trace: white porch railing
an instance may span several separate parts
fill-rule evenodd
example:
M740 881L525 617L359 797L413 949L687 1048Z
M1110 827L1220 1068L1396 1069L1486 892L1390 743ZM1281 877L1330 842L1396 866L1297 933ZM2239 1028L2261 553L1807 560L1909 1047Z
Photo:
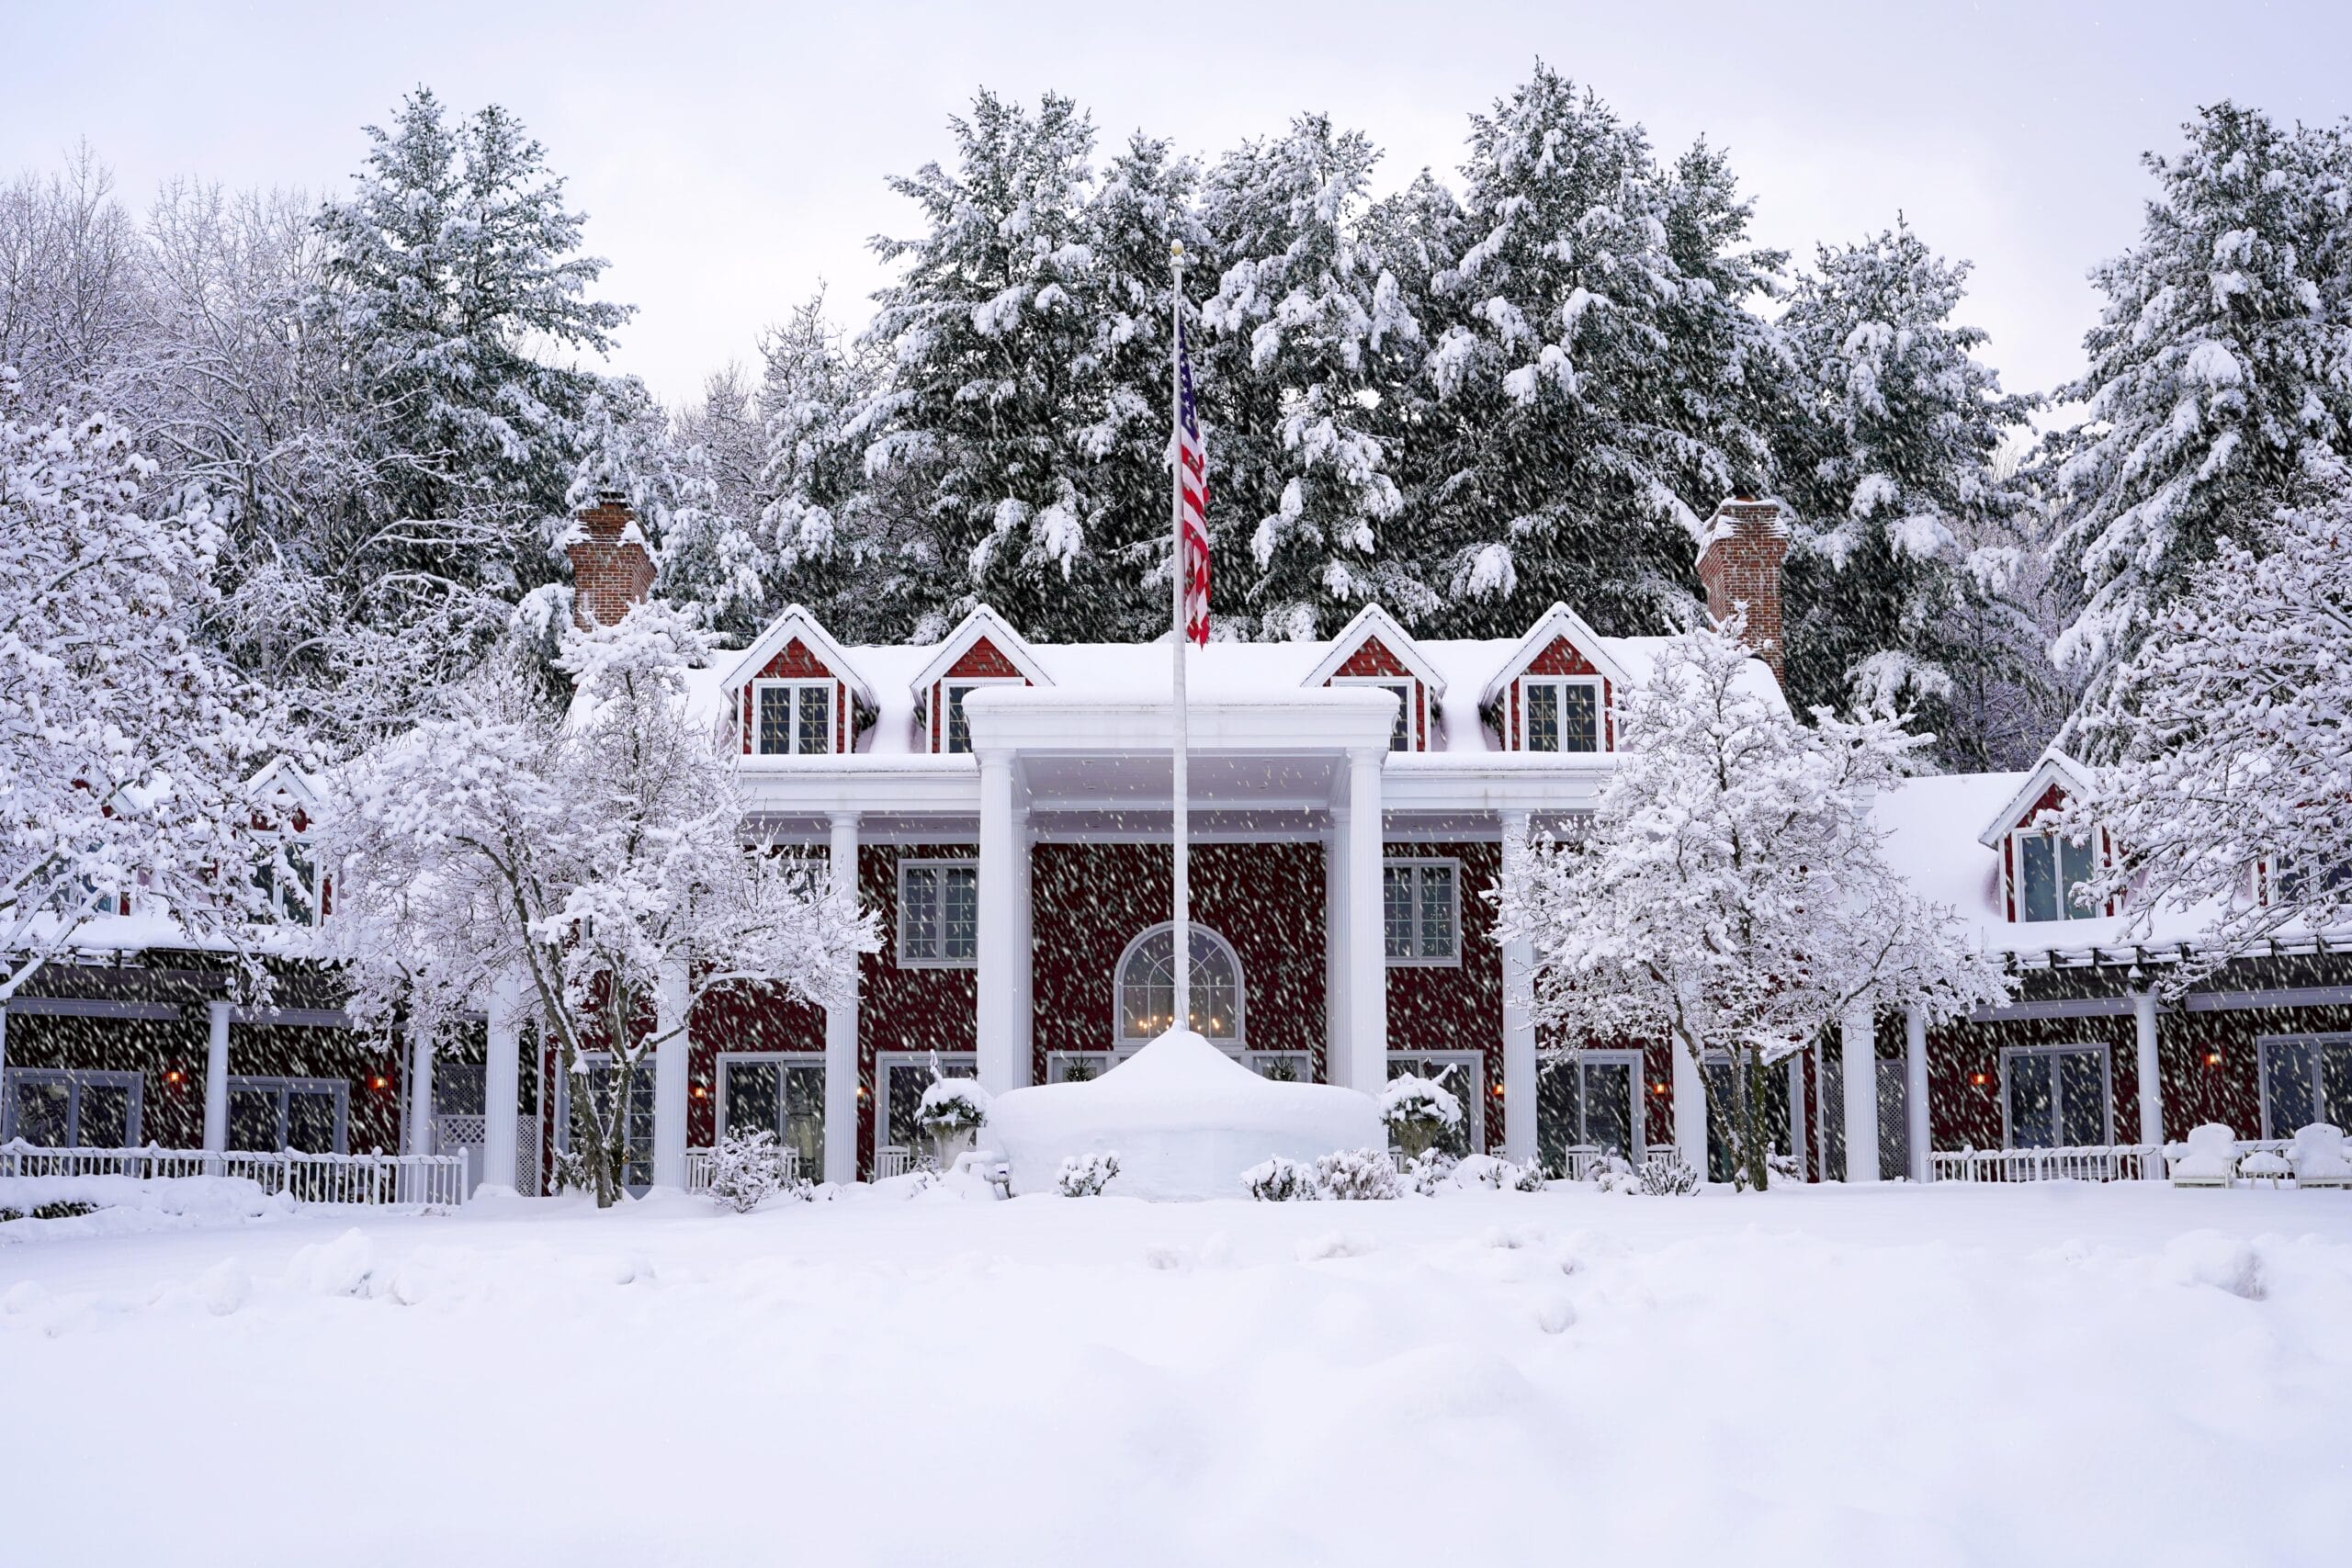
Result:
M707 1193L710 1188L712 1149L707 1148L688 1148L685 1157L685 1188L689 1194ZM800 1157L797 1148L786 1147L780 1150L785 1180L789 1184L800 1179Z
M254 1179L267 1191L289 1193L300 1204L457 1206L466 1198L466 1155L307 1154L290 1150L213 1152L149 1146L130 1149L35 1147L19 1140L0 1146L0 1177L125 1176L146 1180L222 1174Z
M1931 1177L1938 1181L1986 1182L2021 1182L2061 1179L2104 1181L2168 1179L2171 1161L2186 1154L2186 1145L2124 1145L2018 1149L1940 1151L1930 1155ZM2259 1151L2283 1155L2291 1147L2291 1139L2253 1139L2234 1141L2237 1160Z
M875 1172L876 1181L906 1175L914 1168L915 1160L910 1149L904 1145L886 1145L877 1150Z

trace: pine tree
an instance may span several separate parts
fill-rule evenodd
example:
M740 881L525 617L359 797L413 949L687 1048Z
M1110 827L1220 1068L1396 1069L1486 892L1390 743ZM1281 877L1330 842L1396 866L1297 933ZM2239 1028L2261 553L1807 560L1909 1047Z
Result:
M1070 99L1048 93L1035 113L984 91L968 117L951 120L958 155L953 173L933 163L890 184L922 209L928 231L916 239L876 239L877 254L907 267L902 280L883 291L866 342L892 355L892 383L863 409L852 427L868 435L867 473L906 482L915 508L900 521L894 580L913 637L935 636L976 601L987 601L1029 635L1064 639L1094 635L1114 615L1120 587L1116 557L1087 534L1099 375L1093 324L1087 310L1094 263L1087 218L1093 128Z
M2326 491L2344 476L2352 404L2352 320L2346 290L2352 249L2346 138L2338 129L2281 130L2258 111L2223 101L2184 126L2189 143L2177 156L2146 155L2161 189L2146 211L2139 245L2092 273L2108 304L2086 342L2091 366L2062 396L2088 401L2089 420L2056 445L2057 551L2079 606L2055 647L2061 661L2086 674L2098 701L2111 671L2134 650L2158 614L2223 540L2253 545L2259 519Z
M1969 267L1939 258L1901 221L1857 245L1821 247L1815 270L1796 282L1780 326L1794 359L1792 408L1781 428L1781 491L1805 528L1788 567L1788 685L1797 707L1907 700L1938 735L1945 761L1988 766L1987 737L1954 733L1953 684L1966 657L1998 650L2022 660L2028 649L1984 635L1998 616L2029 509L2024 486L1997 472L2002 445L2025 427L2032 399L2001 393L1996 373L1974 357L1986 334L1954 321ZM2023 680L2030 669L1973 672Z
M388 130L368 127L371 147L350 199L327 204L317 221L331 251L325 283L310 303L313 324L346 345L367 401L381 414L368 457L379 478L368 551L380 564L372 575L390 589L423 584L508 600L556 572L547 544L581 452L581 421L601 378L552 356L606 352L628 309L588 297L605 263L580 253L582 218L563 207L563 182L547 171L544 151L510 113L493 105L455 124L428 88L405 97Z
M1327 116L1307 115L1281 138L1248 144L1221 160L1204 188L1203 211L1217 273L1216 293L1201 312L1227 421L1216 449L1221 502L1249 527L1245 612L1260 637L1305 640L1329 634L1368 600L1416 615L1430 597L1379 536L1402 502L1371 415L1385 389L1406 378L1419 356L1420 329L1398 287L1359 236L1375 152L1362 132L1336 130Z
M1748 268L1727 260L1721 276L1689 270L1676 249L1696 245L1693 266L1743 231L1744 209L1721 207L1714 174L1704 189L1681 190L1657 165L1644 131L1557 73L1540 66L1529 83L1473 122L1460 258L1433 280L1449 315L1429 363L1441 418L1430 559L1447 597L1451 628L1496 636L1523 626L1532 608L1555 598L1575 602L1603 631L1647 630L1664 615L1692 615L1692 553L1702 507L1751 482L1759 442L1710 390L1733 363L1696 337L1677 338L1690 315L1739 307L1723 289Z

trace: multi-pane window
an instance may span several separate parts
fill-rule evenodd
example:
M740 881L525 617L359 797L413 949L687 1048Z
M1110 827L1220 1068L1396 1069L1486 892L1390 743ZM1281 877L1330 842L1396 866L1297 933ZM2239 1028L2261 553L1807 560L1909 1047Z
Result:
M348 1086L344 1080L327 1079L231 1077L228 1086L228 1144L232 1150L316 1154L345 1152Z
M2352 1033L2265 1038L2259 1042L2263 1137L2290 1138L2303 1127L2318 1122L2342 1128L2352 1127Z
M39 1147L129 1148L139 1144L142 1079L139 1072L10 1068L0 1074L0 1144L18 1139Z
M280 923L307 926L316 923L318 908L316 870L308 846L297 840L282 840L277 854L261 863L256 877L274 918Z
M1449 860L1391 860L1384 866L1384 917L1385 954L1391 964L1456 963L1459 957L1459 863Z
M2053 831L2022 830L2012 837L2016 871L2017 919L2028 922L2096 918L2100 912L2098 906L2076 897L2076 886L2095 874L2097 855L2089 835L2075 839Z
M899 960L902 965L967 966L977 963L977 863L970 861L909 861L899 863Z
M1139 1044L1159 1037L1173 1025L1175 1014L1172 927L1161 926L1134 942L1119 968L1117 985L1119 1032L1123 1044ZM1220 935L1196 923L1190 926L1191 964L1188 998L1191 1028L1210 1041L1226 1046L1241 1040L1243 1001L1238 956Z
M780 1147L792 1153L801 1175L811 1175L823 1169L824 1068L822 1058L724 1055L719 1058L718 1135L766 1130L775 1134Z
M1595 678L1529 679L1523 682L1524 723L1524 749L1530 751L1557 753L1595 752L1600 750L1601 682Z
M2004 1097L2011 1148L2081 1147L2109 1144L2108 1052L2105 1046L2018 1047L2003 1053Z
M1391 732L1390 750L1394 751L1413 750L1413 738L1415 701L1415 682L1402 679L1357 677L1340 677L1334 683L1359 689L1387 691L1398 699L1398 712Z
M831 753L834 750L833 687L831 682L754 682L754 750L760 755L819 755Z
M1457 1158L1483 1150L1484 1069L1476 1053L1447 1053L1429 1055L1391 1055L1387 1063L1387 1077L1393 1079L1408 1075L1426 1078L1454 1097L1463 1112L1461 1121L1441 1131L1433 1146Z
M1548 1169L1566 1176L1570 1171L1569 1150L1594 1149L1631 1160L1642 1155L1639 1122L1640 1059L1637 1053L1580 1053L1574 1057L1545 1066L1537 1083L1537 1140L1539 1156Z

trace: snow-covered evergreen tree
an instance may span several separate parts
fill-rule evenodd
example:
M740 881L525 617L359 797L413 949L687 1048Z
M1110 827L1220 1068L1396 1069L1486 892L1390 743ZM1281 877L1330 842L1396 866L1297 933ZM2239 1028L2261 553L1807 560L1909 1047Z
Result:
M2211 962L2257 948L2287 927L2339 931L2352 924L2352 497L2341 495L2270 518L2244 547L2224 538L2156 620L2135 655L2116 673L2116 700L2094 732L2116 760L2101 770L2096 791L2070 805L2075 823L2104 827L2125 851L2121 861L2095 883L2093 897L2119 897L2140 924L2162 910L2199 909L2206 917ZM2174 976L2181 987L2206 965L2192 965Z
M1744 1183L1760 1188L1770 1179L1761 1106L1765 1067L1804 1047L1861 997L1887 1008L1916 1006L1938 1021L2007 998L2007 981L1985 953L1967 947L1952 910L1923 901L1885 862L1871 818L1873 797L1908 771L1922 743L1883 710L1847 723L1822 708L1806 726L1760 687L1737 622L1682 634L1626 700L1621 719L1624 761L1605 785L1588 831L1574 842L1505 846L1518 861L1517 896L1503 904L1498 940L1529 940L1535 951L1535 1018L1558 1039L1666 1040L1697 1066L1720 1055L1732 1061L1730 1102L1708 1107L1736 1149Z
M2092 676L2094 701L2199 565L2229 539L2248 547L2274 510L2324 493L2342 481L2352 447L2352 220L2346 138L2336 128L2283 130L2258 110L2223 101L2185 126L2188 145L2175 156L2147 155L2160 191L2147 208L2139 244L2092 273L2108 303L2086 340L2090 368L2062 395L2088 401L2089 420L2058 444L2056 556L2073 581L2078 609L2055 647L2061 661Z
M1999 471L2002 445L2024 428L2032 400L1999 392L1996 374L1974 356L1985 334L1954 321L1969 268L1937 256L1902 222L1857 245L1821 247L1814 271L1797 280L1779 324L1793 359L1791 413L1780 431L1781 491L1804 527L1787 568L1787 675L1792 699L1800 708L1879 700L1910 703L1938 737L1939 756L1954 765L1994 766L1987 736L1957 733L1953 685L1964 659L1991 650L2024 660L2030 649L1981 637L2013 583L2030 504L2024 486ZM2032 670L1973 671L2028 680Z
M1216 291L1202 310L1203 349L1211 365L1211 405L1218 415L1216 497L1239 521L1227 534L1247 548L1223 552L1239 592L1229 600L1267 639L1309 639L1331 634L1370 599L1416 619L1430 597L1380 536L1402 505L1382 440L1372 431L1374 408L1419 362L1420 329L1396 283L1362 238L1367 188L1377 153L1363 132L1337 130L1326 115L1306 115L1281 137L1248 143L1219 161L1204 186L1201 214L1212 253Z
M1446 598L1450 629L1498 635L1524 628L1531 609L1555 598L1575 603L1604 632L1650 628L1663 613L1689 617L1699 509L1757 481L1762 434L1745 427L1724 381L1737 374L1756 330L1724 315L1744 302L1724 293L1764 265L1725 254L1744 235L1745 206L1723 204L1724 176L1692 166L1690 189L1659 169L1644 131L1558 73L1540 65L1532 80L1473 122L1459 259L1433 280L1444 314L1429 359L1438 410L1431 536L1421 543ZM1720 333L1686 331L1694 311L1715 321Z
M507 602L556 575L544 523L560 511L581 453L582 422L601 378L556 356L605 354L628 309L589 297L605 262L581 253L582 216L564 208L562 180L548 172L544 151L509 113L494 105L455 122L429 89L419 88L401 102L389 129L367 128L371 148L348 199L327 203L317 222L329 249L325 280L308 307L311 329L328 334L351 358L364 400L380 414L366 456L377 477L368 543L379 579L435 595L477 593Z
M290 874L277 835L245 781L290 740L272 704L200 643L199 624L216 599L211 576L222 538L205 504L150 491L153 463L132 450L120 422L79 400L42 415L24 408L14 370L0 366L0 1004L85 933L91 919L124 910L159 917L156 931L228 944L248 957L248 978L264 977L250 953L272 903L259 878Z
M792 855L751 842L732 750L683 705L686 670L708 654L707 634L680 611L659 600L635 606L617 625L567 634L559 663L578 683L571 717L550 716L528 675L484 673L449 717L429 720L345 769L324 826L327 849L345 868L335 918L322 927L320 953L346 965L359 1016L385 1020L398 1010L427 1032L519 976L563 1072L587 1074L590 1052L609 1052L610 1070L599 1094L574 1093L574 1149L583 1149L600 1207L616 1200L630 1156L626 1112L632 1082L652 1051L678 1038L695 998L723 987L774 986L821 1005L853 975L856 956L876 947L872 919L825 892L822 877ZM654 999L667 983L684 1004L664 1028Z

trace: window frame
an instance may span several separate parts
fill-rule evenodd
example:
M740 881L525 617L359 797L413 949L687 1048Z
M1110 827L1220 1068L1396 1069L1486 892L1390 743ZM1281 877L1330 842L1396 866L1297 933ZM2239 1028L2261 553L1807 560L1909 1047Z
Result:
M17 1089L25 1083L62 1083L67 1088L68 1148L138 1148L142 1126L144 1073L133 1070L61 1068L10 1066L0 1068L0 1145L17 1138ZM129 1142L122 1145L85 1145L81 1139L81 1101L84 1091L91 1088L125 1089L127 1093L126 1129Z
M1391 753L1421 750L1419 718L1421 683L1417 676L1408 675L1352 675L1333 677L1329 684L1386 690L1403 694L1396 727L1391 730L1389 750Z
M2113 1049L2105 1042L2077 1041L2070 1042L2003 1046L2000 1055L2000 1097L2004 1149L2084 1146L2072 1145L2018 1145L2015 1141L2012 1065L2015 1059L2027 1056L2062 1057L2072 1055L2093 1054L2098 1061L2101 1074L2102 1129L2098 1146L2114 1146L2115 1098L2113 1081ZM2065 1108L2061 1070L2054 1063L2052 1069L2053 1134L2064 1132Z
M299 873L307 868L307 886L300 891L307 917L289 919L288 911L288 887L276 874L275 855L257 869L269 906L269 919L275 924L316 929L324 919L320 898L322 874L309 833L280 829L276 838L289 866Z
M1115 1054L1111 1051L1057 1049L1047 1052L1045 1083L1051 1084L1094 1081L1118 1063ZM1095 1069L1084 1078L1073 1078L1067 1076L1069 1066L1080 1063L1087 1064Z
M2064 863L2066 836L2054 828L2020 825L2009 831L2006 874L2009 882L2009 905L2012 924L2042 924L2106 918L2109 911L2102 904L2078 908L2071 896L2071 885L2065 882ZM2028 913L2026 900L2025 854L2030 841L2048 842L2055 859L2052 874L2058 881L2059 913L2050 920L2036 919ZM2086 834L2086 844L2091 855L2091 871L2094 875L2104 868L2103 830L2094 828Z
M1552 1061L1538 1061L1538 1102L1541 1106L1541 1079L1546 1075L1564 1072L1575 1076L1577 1124L1564 1147L1599 1147L1588 1137L1591 1101L1585 1072L1591 1067L1624 1069L1627 1073L1628 1113L1631 1146L1624 1156L1638 1166L1646 1156L1646 1084L1643 1055L1638 1049L1611 1047L1578 1050L1559 1055Z
M290 1149L291 1113L290 1098L296 1094L331 1094L334 1106L334 1153L341 1156L349 1153L349 1082L345 1079L268 1075L229 1075L227 1078L224 1102L232 1105L237 1093L275 1093L277 1104L277 1148L256 1152L277 1153ZM233 1111L229 1121L233 1123Z
M1391 1047L1384 1066L1385 1084L1401 1075L1399 1069L1416 1066L1461 1068L1442 1080L1442 1086L1453 1094L1464 1108L1465 1119L1464 1135L1471 1155L1490 1152L1487 1135L1487 1101L1493 1097L1484 1053L1476 1049L1455 1048L1419 1049ZM1430 1077L1425 1070L1416 1076Z
M1124 947L1113 969L1112 1022L1113 1054L1121 1062L1149 1043L1150 1039L1125 1032L1126 972L1150 940L1162 932L1171 932L1171 957L1173 961L1172 921L1159 921L1136 933ZM1230 1034L1221 1037L1205 1037L1211 1045L1238 1059L1248 1051L1248 979L1237 949L1222 932L1195 919L1188 921L1188 932L1196 937L1204 937L1221 950L1233 969L1235 1021Z
M2327 1122L2326 1077L2326 1053L2333 1049L2352 1053L2352 1032L2307 1032L2267 1034L2257 1037L2257 1075L2261 1134L2264 1141L2291 1139L2300 1129L2275 1130L2272 1123L2270 1056L2273 1046L2299 1046L2310 1050L2312 1060L2311 1089L2313 1118Z
M894 1074L904 1071L929 1071L935 1066L942 1077L976 1077L978 1057L975 1051L938 1051L885 1050L876 1053L876 1104L873 1118L873 1168L878 1172L882 1151L892 1146L889 1136ZM920 1152L911 1144L909 1147L910 1156Z
M989 686L1024 686L1030 683L1024 676L989 675L966 677L942 676L935 683L939 729L934 749L941 755L973 755L967 718L965 727L965 746L959 750L954 745L955 721L959 707L953 698L956 691L970 692ZM926 717L931 705L926 704Z
M1382 893L1384 964L1387 967L1460 967L1464 945L1462 921L1463 887L1462 862L1455 856L1398 856L1384 858ZM1451 953L1434 957L1417 953L1409 955L1394 955L1387 952L1386 890L1387 873L1392 869L1415 868L1413 914L1416 949L1420 946L1425 931L1424 878L1419 873L1421 868L1448 867L1451 888L1449 916L1452 941Z
M1519 678L1518 723L1518 750L1527 754L1551 756L1593 756L1607 753L1610 731L1605 677L1598 675L1544 675L1523 674ZM1569 686L1583 686L1591 690L1594 706L1594 744L1590 750L1562 749L1537 751L1531 744L1532 690L1540 686L1564 689ZM1565 693L1560 706L1565 715Z
M978 859L974 857L903 857L898 862L894 911L894 953L896 966L902 969L972 969L978 966ZM968 958L949 956L946 953L945 900L943 895L936 921L936 952L927 955L910 951L910 922L907 917L910 873L952 869L971 874L974 885L975 931L972 954Z
M757 678L751 682L751 755L763 757L836 755L841 701L837 682L829 678L794 677L790 678ZM762 694L772 689L788 692L786 730L791 747L780 752L763 748ZM802 704L806 691L816 690L825 693L827 717L824 732L825 746L821 751L805 751L798 749Z
M713 1060L713 1144L728 1135L728 1083L731 1066L773 1066L778 1068L778 1125L766 1129L775 1135L779 1147L788 1147L782 1121L787 1120L788 1100L783 1089L783 1071L790 1067L815 1068L822 1075L827 1068L827 1057L823 1051L720 1051ZM820 1156L828 1131L825 1124L830 1088L820 1088L817 1107ZM798 1174L810 1174L805 1168Z

